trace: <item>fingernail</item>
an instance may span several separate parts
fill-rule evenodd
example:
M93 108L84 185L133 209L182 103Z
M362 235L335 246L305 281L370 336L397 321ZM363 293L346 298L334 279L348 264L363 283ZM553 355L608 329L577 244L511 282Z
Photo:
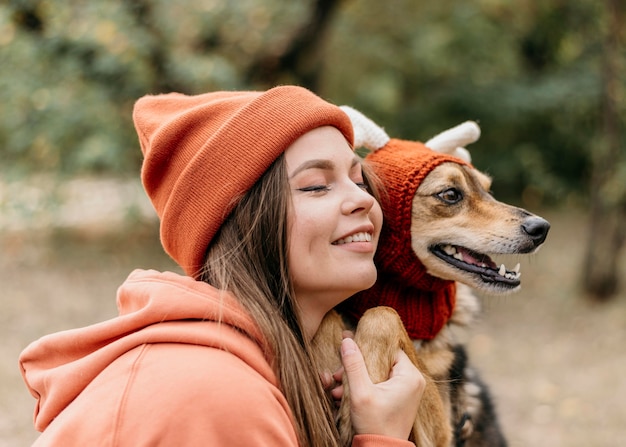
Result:
M349 355L353 354L357 352L357 349L356 344L353 339L349 338L346 338L342 340L341 349L342 355Z

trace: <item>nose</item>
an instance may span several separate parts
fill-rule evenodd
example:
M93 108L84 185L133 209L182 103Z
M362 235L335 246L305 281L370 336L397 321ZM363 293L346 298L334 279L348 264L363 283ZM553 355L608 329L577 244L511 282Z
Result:
M537 247L542 244L545 240L547 236L550 226L549 222L542 218L537 216L531 216L527 218L521 225L522 229L530 238L535 247Z
M362 211L369 212L374 205L375 199L367 190L356 184L354 184L343 203L343 211L348 214L356 213Z

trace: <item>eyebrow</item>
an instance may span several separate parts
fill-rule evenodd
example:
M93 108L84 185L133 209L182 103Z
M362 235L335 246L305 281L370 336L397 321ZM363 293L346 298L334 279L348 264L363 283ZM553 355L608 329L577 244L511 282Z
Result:
M314 159L306 161L296 168L289 178L293 178L299 173L305 170L310 169L332 170L336 166L332 161L324 159ZM351 168L360 163L356 156L352 161Z

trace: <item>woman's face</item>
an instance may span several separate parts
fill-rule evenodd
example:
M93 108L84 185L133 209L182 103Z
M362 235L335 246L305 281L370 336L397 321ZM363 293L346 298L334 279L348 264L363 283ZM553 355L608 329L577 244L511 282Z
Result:
M373 259L382 224L382 212L380 206L365 188L361 165L340 131L333 127L325 126L309 132L298 139L286 150L285 157L292 198L292 207L289 217L289 240L288 263L305 331L310 338L314 335L324 315L332 308L351 295L374 284L377 274Z

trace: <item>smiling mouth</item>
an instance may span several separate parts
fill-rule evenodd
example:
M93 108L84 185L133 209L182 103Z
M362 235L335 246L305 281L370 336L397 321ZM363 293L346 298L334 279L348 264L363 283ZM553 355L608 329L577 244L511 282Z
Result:
M366 232L359 232L333 242L332 241L332 245L339 245L346 244L354 242L371 242L373 237L371 233Z
M447 244L441 244L430 247L430 251L445 262L465 272L470 273L476 276L484 283L509 288L514 288L520 285L520 264L518 263L513 270L508 270L504 264L497 266L488 255L473 251L464 247Z

